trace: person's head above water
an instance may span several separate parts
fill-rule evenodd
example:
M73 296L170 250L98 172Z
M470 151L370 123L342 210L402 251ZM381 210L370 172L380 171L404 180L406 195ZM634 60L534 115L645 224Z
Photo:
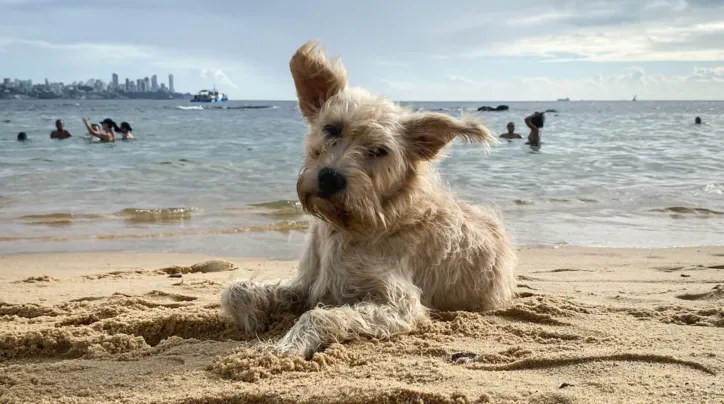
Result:
M508 134L509 133L514 133L515 127L514 123L513 122L509 122L507 125Z
M695 119L695 124L701 124L702 122L701 118L697 116Z
M64 126L64 124L63 120L59 119L55 122L56 129L59 131L62 131Z
M545 118L544 113L540 112L536 112L531 118L531 122L535 127L539 129L544 127Z
M120 125L120 130L122 133L126 133L134 131L128 122L122 122Z
M17 141L25 141L27 140L27 136L25 132L19 132L17 136Z
M107 118L101 122L102 125L104 130L111 130L120 131L119 127L117 125L112 119L108 118Z

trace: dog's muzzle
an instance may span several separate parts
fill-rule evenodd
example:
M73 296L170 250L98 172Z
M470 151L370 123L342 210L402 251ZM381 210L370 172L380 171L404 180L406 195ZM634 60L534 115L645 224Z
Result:
M344 190L347 183L345 176L336 170L324 166L319 172L318 177L318 187L317 196L323 199L327 199Z

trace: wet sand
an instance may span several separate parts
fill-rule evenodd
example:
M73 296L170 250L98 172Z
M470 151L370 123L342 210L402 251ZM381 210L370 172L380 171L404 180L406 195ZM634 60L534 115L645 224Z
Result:
M263 335L245 335L219 315L218 294L226 281L238 277L269 279L292 277L296 269L296 262L181 254L37 254L0 257L0 403L343 403L687 403L724 402L724 308L724 246L666 249L601 249L587 248L525 249L520 251L518 296L510 307L489 313L435 313L433 321L412 334L385 341L364 340L333 345L310 360L257 353L254 341L280 337L295 320L284 316Z

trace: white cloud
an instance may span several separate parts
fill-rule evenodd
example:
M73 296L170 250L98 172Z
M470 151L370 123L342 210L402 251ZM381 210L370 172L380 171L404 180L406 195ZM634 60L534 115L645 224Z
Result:
M705 61L724 60L724 3L695 7L683 0L660 0L646 3L610 0L560 4L555 11L512 16L504 21L512 31L503 38L484 42L460 53L465 57L518 56L531 56L543 58L550 62L588 61L593 62L677 61Z
M521 25L539 24L548 23L554 23L558 21L575 16L571 13L559 12L548 12L550 13L535 14L529 15L522 17L518 17L510 19L507 22L508 25L514 25L512 26Z
M0 37L0 52L14 45L66 52L74 60L82 61L85 65L94 64L104 65L115 64L134 64L141 63L160 68L174 70L189 70L198 71L202 78L212 79L226 86L238 88L225 71L240 70L245 68L244 64L234 61L201 58L196 56L183 56L152 46L143 46L114 43L93 43L89 42L77 43L55 43L47 41L5 37Z
M569 97L574 100L628 100L635 94L640 99L722 99L724 95L724 65L706 68L694 68L689 74L675 75L647 74L643 68L635 67L624 69L619 74L603 75L573 79L559 79L547 77L514 77L504 80L481 80L460 76L452 76L438 82L429 81L421 82L384 80L381 90L394 99L403 100L422 99L432 99L431 94L438 94L438 99L452 101L477 100L553 100L558 98Z
M201 78L206 79L213 79L214 81L233 88L237 89L239 87L234 84L232 80L220 69L202 69L200 73L201 74Z

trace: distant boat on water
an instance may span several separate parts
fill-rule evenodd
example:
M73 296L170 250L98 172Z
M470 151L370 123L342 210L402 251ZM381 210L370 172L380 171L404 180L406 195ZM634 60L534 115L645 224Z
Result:
M559 102L567 102L571 100L567 97L565 98L560 98L556 100Z
M635 94L632 100L632 101L636 102L634 101L637 101L637 98Z
M223 103L229 100L226 94L222 93L215 89L211 90L202 90L190 100L190 102L211 103L215 103L219 102Z

